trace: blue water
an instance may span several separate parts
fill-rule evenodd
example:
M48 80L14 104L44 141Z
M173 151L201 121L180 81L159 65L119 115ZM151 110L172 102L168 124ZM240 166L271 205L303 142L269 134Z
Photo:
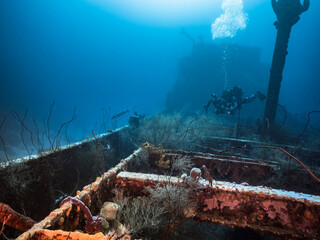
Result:
M69 135L71 142L90 136L101 116L101 109L105 108L112 115L127 109L131 112L121 117L116 126L126 125L130 114L135 112L149 116L164 110L167 94L172 89L178 77L178 63L181 58L192 54L193 44L181 32L182 27L198 42L201 35L204 43L212 43L211 24L222 14L221 5L222 1L197 0L179 1L174 2L154 0L145 1L137 0L125 1L103 0L1 0L0 5L0 121L6 113L7 119L0 133L9 145L18 144L20 127L12 116L11 109L15 110L22 116L28 110L26 122L33 129L32 118L36 118L40 125L47 119L51 104L55 102L50 121L51 130L56 132L61 123L71 119L74 107L76 107L76 118L69 127ZM306 118L307 112L320 109L320 60L320 21L319 17L320 1L312 0L309 10L301 15L301 19L293 28L291 35L279 102L286 107L289 112ZM276 32L273 23L276 19L269 0L243 0L244 11L248 18L247 26L228 41L236 44L261 48L261 63L271 64Z

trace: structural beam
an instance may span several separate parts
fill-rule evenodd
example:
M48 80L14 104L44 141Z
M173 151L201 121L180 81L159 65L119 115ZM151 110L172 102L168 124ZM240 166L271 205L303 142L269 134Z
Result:
M318 196L288 191L273 189L266 187L254 187L244 184L237 184L219 181L214 182L212 187L207 181L201 179L196 186L192 185L196 191L196 199L198 203L198 208L195 216L195 220L200 220L204 222L218 223L230 227L248 227L261 233L275 235L287 239L320 239L320 197ZM164 183L169 182L169 177L157 175L127 172L120 172L116 178L116 185L124 189L128 189L136 194L145 194L144 188L147 186L154 186L159 182ZM174 177L170 177L170 183L177 184L184 184L189 187L182 179Z

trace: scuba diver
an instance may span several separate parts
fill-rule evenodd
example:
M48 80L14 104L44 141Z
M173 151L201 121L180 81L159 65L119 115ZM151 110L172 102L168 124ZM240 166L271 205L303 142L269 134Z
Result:
M211 94L211 98L206 105L202 106L205 108L205 112L208 113L209 107L213 105L214 111L217 115L218 114L228 113L229 115L233 115L236 111L240 109L243 104L247 104L252 102L257 98L261 101L263 101L267 98L264 94L259 91L257 91L253 94L248 97L242 97L243 93L241 88L234 86L233 88L223 91L221 98L218 98L215 94Z

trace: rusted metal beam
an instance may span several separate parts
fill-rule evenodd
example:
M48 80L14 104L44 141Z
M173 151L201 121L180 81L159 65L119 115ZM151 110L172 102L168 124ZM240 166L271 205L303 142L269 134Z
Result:
M88 139L68 145L62 146L56 149L42 152L38 154L28 156L16 159L9 162L0 162L0 202L10 205L11 208L21 213L22 212L30 218L38 220L43 219L49 214L53 207L55 200L61 196L61 193L66 193L73 194L75 190L90 183L94 177L100 175L101 168L96 166L100 166L101 159L100 154L96 154L96 141L93 137ZM133 152L136 148L132 143L119 136L128 134L129 128L125 127L103 134L97 135L97 137L104 146L110 145L112 151L106 154L105 168L108 169L114 166L116 162L120 161L121 157L127 156ZM10 239L11 232L7 235Z
M195 219L206 222L219 223L226 226L235 227L248 227L257 231L263 234L269 234L288 239L320 239L320 196L311 195L262 187L254 187L243 184L236 184L228 182L215 181L211 187L208 182L201 179L196 186L196 199L198 203L198 207ZM116 178L116 186L120 186L125 189L129 189L136 194L143 193L143 189L147 186L153 186L160 182L163 183L169 182L175 184L185 184L181 178L163 176L151 174L147 174L126 172L120 172Z
M2 203L0 203L0 223L22 231L26 231L30 229L36 222L30 218L18 213L12 209L9 205ZM0 232L1 234L1 230L0 228Z
M149 149L149 160L151 165L156 166L162 157L163 162L167 162L170 167L172 163L172 159L183 156L189 157L193 162L196 167L200 168L204 165L211 170L211 174L217 179L227 181L240 183L245 181L251 185L257 185L267 178L276 177L278 173L280 168L278 162L273 161L269 161L258 159L253 159L245 157L225 155L218 155L206 153L198 153L182 151L172 150L167 150L153 147L151 151Z
M31 229L25 232L16 239L19 240L40 239L104 239L113 239L112 236L108 238L100 234L96 235L89 235L93 237L87 238L88 234L78 233L73 233L70 231L61 231L61 229L64 230L66 222L68 221L70 217L69 215L72 208L72 204L63 204L60 208L56 209L49 214L46 218L39 222L33 225ZM137 156L144 150L139 148L132 154L126 158L122 160L113 168L106 172L100 177L97 178L96 181L84 187L82 191L78 191L76 197L85 203L87 207L89 207L91 211L97 209L99 203L97 199L101 198L105 192L110 192L114 185L114 181L116 176L119 172L124 170L131 161L134 161ZM79 222L79 217L75 217L72 221L74 221L75 225ZM129 237L125 234L122 239L129 239ZM53 230L55 231L50 231L47 229ZM66 238L62 237L66 235Z
M207 146L210 146L211 150L214 149L218 152L227 148L238 147L252 147L265 146L265 142L258 141L246 139L219 137L210 136L207 141L208 141L206 146L201 145L197 147L199 147L199 151L205 152L209 150ZM276 144L273 143L272 146L280 147L292 153L298 154L303 161L310 166L317 166L320 159L320 151L316 151L313 149L303 145L298 147L294 145ZM243 150L236 150L231 153L239 153L244 156L247 152ZM292 137L291 142L295 142L298 140Z
M106 236L102 233L101 232L93 235L91 235L79 232L74 232L58 230L54 230L43 229L39 230L34 230L29 233L34 237L31 239L45 239L64 240L111 240L111 236Z

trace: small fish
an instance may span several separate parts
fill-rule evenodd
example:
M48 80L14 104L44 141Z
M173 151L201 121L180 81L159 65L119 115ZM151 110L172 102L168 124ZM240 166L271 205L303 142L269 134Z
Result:
M111 119L115 119L129 112L129 110L126 110L121 112L117 114L115 114L114 117L113 115Z

